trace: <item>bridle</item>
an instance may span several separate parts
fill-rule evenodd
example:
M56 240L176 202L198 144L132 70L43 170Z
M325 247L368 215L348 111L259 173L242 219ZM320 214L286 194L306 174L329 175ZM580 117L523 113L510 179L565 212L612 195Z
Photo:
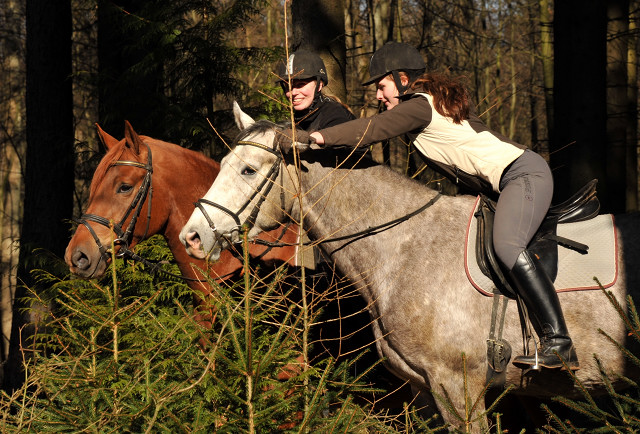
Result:
M281 153L263 144L251 141L238 141L236 146L245 145L257 147L275 155L276 159L269 171L259 186L236 213L223 206L203 198L193 204L201 211L213 232L218 243L224 237L230 244L234 244L228 237L234 232L239 232L243 226L246 231L252 228L260 208L274 184L279 173L279 169L283 160ZM304 244L321 244L339 241L355 240L381 232L400 224L430 207L442 196L440 191L424 205L405 215L382 224L355 233L323 240L318 242ZM202 205L203 203L217 208L234 219L236 226L226 234L219 234L212 220ZM240 214L245 210L258 194L262 194L244 223L240 222ZM274 243L258 239L254 242L271 247L277 247L292 246L292 244L278 242ZM284 206L284 188L281 188L281 201ZM266 191L261 193L266 184ZM239 239L236 244L241 243Z
M111 164L111 166L127 166L138 167L146 170L146 173L138 191L123 216L118 223L104 217L93 214L84 214L79 218L72 219L77 223L84 225L92 235L97 245L103 260L108 261L110 257L110 250L104 247L89 222L94 222L109 228L113 230L117 236L113 244L120 247L116 257L131 256L133 252L129 250L130 239L142 210L143 202L148 198L148 205L146 229L143 238L146 238L150 225L153 187L152 189L152 175L153 171L152 162L152 155L150 147L145 142L148 152L148 158L146 164L135 161L118 160ZM131 214L131 219L126 229L122 230L125 222Z
M146 238L150 226L153 190L152 183L152 153L150 147L145 142L148 152L148 158L146 164L135 161L119 160L114 162L110 166L131 166L145 169L146 173L138 191L123 216L118 223L106 218L93 214L84 214L79 218L72 219L77 223L84 225L93 237L100 252L101 258L106 262L110 259L111 251L103 245L89 222L94 222L114 230L117 236L113 245L119 245L119 250L115 257L126 257L144 263L155 271L159 271L170 276L189 281L205 282L205 280L178 275L161 268L154 262L140 256L129 248L132 234L142 210L142 205L148 197L147 220L146 227L142 239ZM126 229L122 227L131 214L131 219ZM268 253L273 248L269 246L258 258ZM258 209L253 213L253 219L257 215ZM280 236L284 236L286 226ZM220 276L223 278L228 276Z
M257 147L274 155L276 159L266 175L260 184L238 211L234 212L223 206L212 201L202 198L198 199L194 204L202 213L218 241L223 238L232 243L229 237L233 232L240 232L242 229L247 230L251 229L254 225L262 204L273 187L280 171L280 167L283 159L279 152L267 146L257 142L251 141L238 141L236 146L244 145ZM222 211L233 219L236 224L227 234L220 234L217 230L211 218L204 208L203 204L209 205ZM260 195L251 211L243 223L240 220L240 215L254 200L259 195ZM281 200L284 204L284 189L281 190ZM237 239L236 244L242 242Z

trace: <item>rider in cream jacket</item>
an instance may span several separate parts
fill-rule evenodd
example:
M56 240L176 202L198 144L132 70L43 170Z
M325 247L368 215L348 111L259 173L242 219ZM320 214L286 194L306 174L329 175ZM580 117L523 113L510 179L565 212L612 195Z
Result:
M407 135L433 168L442 172L459 184L475 192L487 192L498 196L494 220L493 238L495 251L515 291L527 307L535 330L540 339L535 354L515 356L513 363L522 368L579 369L575 348L568 332L559 300L552 281L543 270L538 258L527 250L528 245L548 211L553 193L553 178L547 162L536 153L489 129L472 112L467 91L457 80L443 75L424 73L426 66L419 52L405 43L390 42L374 53L370 61L370 79L363 84L376 84L378 101L385 104L387 110L369 118L355 120L311 133L307 140L322 146L364 146L400 135ZM291 140L282 138L280 147L285 153L292 147Z
M456 124L432 108L433 102L431 95L424 93L411 93L402 97L403 102L390 110L381 113L373 118L364 118L321 130L325 145L365 146L388 138L406 134L431 165L438 168L456 182L473 191L490 191L500 192L499 183L506 167L523 154L525 147L491 131L475 116Z

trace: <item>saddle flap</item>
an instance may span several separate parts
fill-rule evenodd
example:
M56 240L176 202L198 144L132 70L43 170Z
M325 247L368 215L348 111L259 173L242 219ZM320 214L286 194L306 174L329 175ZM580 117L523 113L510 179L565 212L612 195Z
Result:
M481 196L479 207L475 215L477 222L476 247L476 260L481 271L494 282L500 293L511 298L515 298L515 294L504 274L503 270L495 254L493 243L493 223L495 212L495 203L485 196ZM547 218L543 223L534 236L528 247L531 252L537 255L544 269L553 281L557 275L558 254L556 230L557 218Z
M482 196L480 205L476 213L477 223L478 224L476 246L476 258L478 265L484 274L494 282L498 291L502 294L510 298L515 298L515 294L504 275L495 253L493 245L493 233L494 211L493 205L486 196Z

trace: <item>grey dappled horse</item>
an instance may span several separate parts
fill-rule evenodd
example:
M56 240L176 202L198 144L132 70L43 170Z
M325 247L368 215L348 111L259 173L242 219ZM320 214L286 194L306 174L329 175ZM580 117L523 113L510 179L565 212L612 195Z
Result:
M462 369L462 352L466 355L469 398L475 401L485 385L487 374L486 341L491 320L492 301L471 287L464 270L464 247L465 231L475 198L470 196L442 197L417 215L369 235L339 240L341 236L357 233L407 215L436 197L437 192L384 166L363 162L353 169L355 158L345 159L348 153L334 150L312 150L304 153L297 169L291 155L282 161L280 152L272 149L276 125L254 122L236 106L236 119L244 131L242 141L222 160L220 173L204 198L218 205L201 204L207 215L197 208L179 235L191 255L215 259L230 242L238 242L239 224L252 221L251 238L288 220L302 221L312 241L334 240L318 245L335 263L340 272L353 282L368 304L378 352L391 372L410 383L414 392L432 390L442 396L444 387L463 416L465 399ZM576 346L582 368L575 373L589 390L600 390L603 385L593 354L598 356L608 371L636 375L613 344L598 331L598 327L624 345L627 333L622 320L600 290L563 293L559 295L569 329ZM628 293L635 297L640 288L640 219L638 215L616 215L620 264L618 281L609 290L623 303ZM524 376L520 369L509 364L506 373L506 381L517 386L513 393L542 397L561 395L580 397L567 372L545 370ZM522 351L522 338L516 303L510 302L503 335L512 345L515 355ZM454 424L460 423L440 405L439 410L445 420Z

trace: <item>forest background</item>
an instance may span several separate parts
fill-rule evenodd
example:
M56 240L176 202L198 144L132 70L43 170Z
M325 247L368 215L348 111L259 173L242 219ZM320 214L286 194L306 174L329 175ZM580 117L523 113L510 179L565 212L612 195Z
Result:
M140 133L191 148L219 160L236 132L229 110L234 99L248 112L278 120L287 118L281 90L275 84L274 65L285 56L285 49L308 48L324 57L331 81L326 91L338 97L359 117L376 113L378 106L373 88L360 86L367 76L369 55L389 40L405 41L421 50L430 71L448 72L464 79L476 104L476 111L490 127L546 156L554 172L558 199L568 196L593 177L597 179L604 212L638 211L638 41L636 0L514 0L293 0L289 2L256 0L188 1L0 0L0 176L1 285L2 361L7 361L13 334L29 319L19 310L24 287L16 282L30 283L29 271L43 258L37 251L61 260L72 230L71 217L81 215L93 171L104 151L96 137L95 122L114 137L122 137L125 118ZM419 174L427 183L439 180L425 174L405 143L394 141L374 146L374 158L412 176Z

